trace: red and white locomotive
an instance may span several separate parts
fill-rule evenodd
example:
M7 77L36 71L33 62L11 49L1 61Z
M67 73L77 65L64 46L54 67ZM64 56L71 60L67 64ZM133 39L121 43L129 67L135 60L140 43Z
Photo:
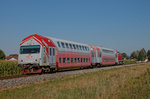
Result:
M35 34L30 36L29 36L22 40L21 44L20 45L20 51L18 61L18 65L24 68L24 70L22 70L22 73L40 73L44 71L50 71L62 69L71 68L91 67L98 66L108 65L123 64L123 62L121 54L116 50L100 47L91 45L78 43L70 41L63 40L50 37L43 36Z

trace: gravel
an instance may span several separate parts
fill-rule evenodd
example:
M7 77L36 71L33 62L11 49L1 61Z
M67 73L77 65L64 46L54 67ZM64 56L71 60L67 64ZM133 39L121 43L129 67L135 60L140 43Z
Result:
M17 78L10 79L4 80L0 80L0 88L5 88L10 87L8 88L12 87L17 86L24 84L28 84L41 81L45 80L49 80L55 78L62 78L62 77L74 75L87 73L92 72L96 72L101 70L105 70L114 68L118 68L128 66L134 66L138 64L131 64L129 65L125 65L113 66L97 68L89 69L78 70L72 71L59 72L50 74L46 74L34 76L25 77Z

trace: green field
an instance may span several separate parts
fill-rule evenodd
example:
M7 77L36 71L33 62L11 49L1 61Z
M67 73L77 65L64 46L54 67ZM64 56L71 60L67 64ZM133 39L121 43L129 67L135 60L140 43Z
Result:
M15 61L8 61L0 60L0 77L4 77L17 75L21 75L21 69L22 68L18 67L18 63Z
M143 65L138 65L130 67L124 67L115 69L107 70L103 70L98 72L92 73L80 74L82 75L69 76L64 78L58 79L54 79L47 81L38 82L33 84L25 85L18 86L17 88L12 88L5 90L1 91L0 94L1 99L149 99L150 97L150 64L141 64Z

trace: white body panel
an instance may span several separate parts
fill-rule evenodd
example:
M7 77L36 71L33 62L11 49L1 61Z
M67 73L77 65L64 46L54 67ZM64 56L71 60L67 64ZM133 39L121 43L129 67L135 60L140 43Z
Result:
M42 61L41 57L42 53L41 55L42 50L42 46L40 44L40 52L39 53L25 54L20 54L19 52L18 63L19 64L40 64L41 66ZM28 41L27 41L20 46L26 46L39 45L39 43L33 39L32 39Z

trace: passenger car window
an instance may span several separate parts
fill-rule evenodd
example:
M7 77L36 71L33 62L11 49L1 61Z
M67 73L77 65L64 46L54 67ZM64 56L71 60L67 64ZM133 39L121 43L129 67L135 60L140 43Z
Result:
M65 47L65 45L62 41L61 44L64 49Z
M57 42L58 47L61 47L59 42Z

